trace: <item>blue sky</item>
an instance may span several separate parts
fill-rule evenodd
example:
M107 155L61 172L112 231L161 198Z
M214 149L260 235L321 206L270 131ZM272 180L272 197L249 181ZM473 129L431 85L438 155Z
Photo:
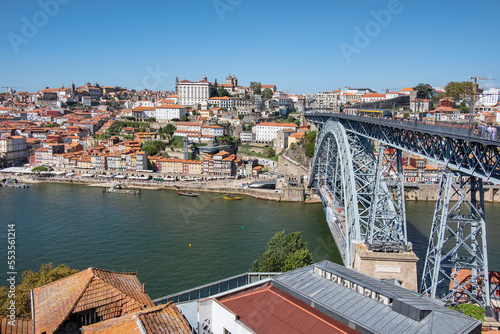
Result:
M347 87L367 87L380 91L386 88L394 90L424 82L434 86L445 85L450 81L465 81L471 76L489 77L497 80L479 82L484 87L500 87L499 42L500 25L498 18L500 4L497 0L469 1L429 1L425 0L353 1L314 0L310 1L216 0L151 1L107 0L25 0L3 2L0 17L0 86L11 86L32 92L48 86L53 88L71 84L82 85L87 81L108 86L173 90L176 75L179 79L200 80L204 74L211 81L223 82L229 73L236 75L241 85L247 85L252 81L278 85L278 89L295 93L313 93Z

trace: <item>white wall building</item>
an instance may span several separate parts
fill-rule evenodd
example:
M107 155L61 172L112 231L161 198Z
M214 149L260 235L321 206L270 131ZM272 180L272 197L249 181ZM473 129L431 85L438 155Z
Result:
M477 102L477 105L486 106L493 106L499 103L500 101L500 89L496 88L491 88L487 91L484 91L482 95L481 94Z
M182 119L182 117L186 116L187 113L186 108L180 105L174 104L166 104L168 105L163 105L156 107L155 111L155 115L156 119L158 122L167 121L174 119Z
M277 132L281 130L288 129L296 130L299 127L293 123L260 123L255 126L256 142L261 142L266 143L276 139L277 135Z
M223 136L224 132L224 128L214 125L212 126L208 125L204 125L206 126L202 126L201 131L202 131L202 135L214 136L215 137Z
M193 82L188 80L183 80L178 83L178 94L179 104L183 106L191 106L202 103L204 101L208 100L213 94L213 87L212 83L208 82L204 76L202 80L197 82Z
M223 97L213 97L209 99L208 100L208 104L209 104L216 107L225 108L228 110L233 110L234 108L234 102L233 98L225 96Z

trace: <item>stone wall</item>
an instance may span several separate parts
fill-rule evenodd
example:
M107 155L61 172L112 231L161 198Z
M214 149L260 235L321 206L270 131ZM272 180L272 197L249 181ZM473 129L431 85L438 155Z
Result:
M405 196L406 200L429 201L436 201L438 195L439 189L439 185L433 184L422 184L417 188L405 188ZM500 187L496 186L484 186L484 198L485 202L500 202ZM455 195L452 200L456 200L458 199Z

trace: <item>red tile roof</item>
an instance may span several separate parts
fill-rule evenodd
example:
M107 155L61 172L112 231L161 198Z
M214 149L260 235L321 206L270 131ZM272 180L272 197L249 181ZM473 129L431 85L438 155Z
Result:
M113 319L88 326L84 326L81 330L82 334L117 334L122 333L135 334L139 334L143 333L138 326L142 326L146 331L146 333L156 334L157 333L184 333L188 334L192 333L188 322L182 315L174 304L171 301L170 303L150 308Z
M228 309L239 317L240 321L257 333L288 333L292 334L305 333L309 334L314 333L331 334L336 333L358 333L358 332L306 304L276 288L271 286L265 286L254 290L220 299L220 302Z
M142 286L135 273L121 273L93 268L88 269L51 283L33 290L35 333L53 332L66 321L71 314L93 308L101 319L105 320L125 314L137 311L154 305L148 295L142 291Z
M14 321L13 326L10 318L0 317L0 334L32 334L32 320L28 319L16 318Z

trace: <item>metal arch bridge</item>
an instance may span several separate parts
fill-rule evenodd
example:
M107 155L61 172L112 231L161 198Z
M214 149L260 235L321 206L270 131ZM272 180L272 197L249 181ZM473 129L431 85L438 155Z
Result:
M439 287L449 290L441 299L447 303L470 301L483 305L489 315L490 309L490 296L483 187L483 179L500 184L500 143L473 135L467 128L455 127L333 113L310 113L305 115L307 120L315 123L318 129L311 171L309 187L315 187L322 200L330 228L346 266L353 267L355 244L364 242L370 249L407 251L412 247L407 241L402 150L446 165L442 175L419 292L436 299ZM373 145L375 141L379 143L378 154L374 154ZM458 276L458 272L466 273L465 278Z

